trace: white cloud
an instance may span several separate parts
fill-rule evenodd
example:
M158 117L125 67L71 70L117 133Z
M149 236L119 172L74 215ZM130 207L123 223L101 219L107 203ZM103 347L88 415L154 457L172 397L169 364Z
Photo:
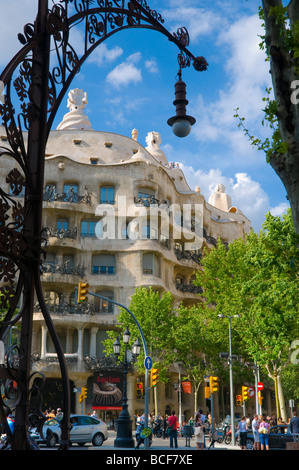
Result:
M268 133L268 130L261 127L262 110L262 99L265 94L265 87L271 85L271 78L268 72L269 65L265 61L265 55L259 48L260 39L257 34L262 33L259 19L257 15L240 18L226 30L220 32L217 42L223 53L224 57L228 55L225 65L225 69L228 79L225 87L219 91L217 100L209 103L200 95L196 104L199 114L198 120L201 124L194 129L194 134L198 140L205 142L222 142L230 148L233 156L243 155L252 158L254 154L250 152L248 139L238 127L238 121L234 116L236 108L240 108L239 114L246 119L246 124L252 134L256 133L256 137L262 137L261 133ZM193 106L192 112L196 115L196 111Z
M123 62L117 66L107 75L106 79L107 83L113 87L118 89L123 86L126 86L133 82L135 84L142 81L142 77L141 70L134 64L138 63L141 58L140 51L131 55Z
M280 204L272 208L270 208L270 211L273 216L280 216L286 213L287 209L291 207L290 206L288 203L280 203Z
M145 62L145 66L150 73L158 73L159 71L156 59L154 58L149 59L151 60L146 60Z
M246 173L236 173L233 178L229 178L223 175L220 169L211 169L206 172L202 170L195 170L190 166L181 165L182 170L191 189L195 189L196 185L200 187L202 193L207 201L214 190L216 185L220 183L224 185L226 189L226 193L231 196L232 204L242 211L246 217L250 220L254 229L258 232L264 220L266 212L270 210L269 199L268 195L257 181L253 180L251 176Z
M110 63L112 62L118 58L123 54L123 50L121 47L117 46L111 49L108 49L107 45L103 43L102 43L95 49L88 60L88 62L93 63L94 63L99 66L101 66L106 62Z

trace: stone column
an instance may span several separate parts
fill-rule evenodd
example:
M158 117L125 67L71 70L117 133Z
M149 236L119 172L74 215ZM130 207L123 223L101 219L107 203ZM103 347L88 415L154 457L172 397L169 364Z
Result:
M82 361L83 359L83 340L84 328L82 327L78 329L78 348L77 352L78 356L78 361Z
M90 345L89 352L90 356L96 357L96 338L98 330L98 327L92 327L91 330Z
M48 330L46 326L44 325L42 325L41 328L41 359L44 359L46 355L47 351L46 343L47 339L47 334Z

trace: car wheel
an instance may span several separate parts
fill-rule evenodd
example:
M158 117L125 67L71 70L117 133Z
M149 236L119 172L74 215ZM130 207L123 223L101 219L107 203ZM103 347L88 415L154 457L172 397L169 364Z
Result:
M47 447L55 447L58 441L57 435L56 435L53 433L49 433L46 439L46 443Z
M254 444L253 440L252 439L248 439L247 437L246 444L246 449L249 450L253 450Z
M93 437L92 442L93 446L100 446L102 445L104 441L104 437L102 433L98 433Z

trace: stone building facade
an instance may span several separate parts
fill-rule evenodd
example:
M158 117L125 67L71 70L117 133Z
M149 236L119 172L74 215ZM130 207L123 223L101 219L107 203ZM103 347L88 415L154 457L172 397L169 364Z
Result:
M250 231L250 222L243 213L233 206L222 184L218 186L208 203L198 188L191 190L179 165L170 163L161 149L161 136L156 132L149 132L145 146L138 142L138 133L135 128L130 137L93 130L82 106L76 106L76 101L84 104L84 94L78 89L69 94L69 111L57 129L50 133L46 153L45 180L43 211L44 233L47 239L47 256L43 265L42 282L46 300L65 352L72 389L72 411L92 412L93 362L103 356L103 342L107 329L116 328L118 308L107 302L93 296L85 306L76 304L76 289L80 281L88 281L91 291L128 306L132 295L137 287L150 286L161 292L170 291L177 302L191 305L198 301L196 288L192 282L203 246L214 246L219 237L228 243ZM33 350L33 369L45 374L50 387L45 406L58 407L57 392L59 388L59 367L55 351L41 313L37 308L34 315ZM163 414L173 408L178 409L178 394L171 385L177 381L178 373L174 368L170 373L170 384L158 386L158 411ZM130 373L128 381L129 412L133 415L144 408L144 400L136 395L136 375ZM187 418L194 412L193 395L183 394L182 412ZM80 387L88 387L87 399L81 405L78 400ZM99 413L108 421L117 415L117 409ZM201 228L198 238L190 242L194 236L196 224ZM199 405L207 409L202 389ZM2 171L11 163L4 157ZM188 222L182 231L183 216ZM2 127L0 135L4 139L5 132Z

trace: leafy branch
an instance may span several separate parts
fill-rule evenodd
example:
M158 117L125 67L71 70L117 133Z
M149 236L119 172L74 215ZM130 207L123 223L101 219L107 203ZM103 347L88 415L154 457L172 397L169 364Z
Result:
M285 154L288 150L288 143L282 140L280 131L278 125L278 105L277 101L270 99L272 88L265 88L268 95L262 99L267 104L263 110L265 114L262 123L263 127L268 122L269 128L273 130L272 137L272 142L268 137L264 140L257 138L250 133L248 129L245 125L245 118L239 115L239 108L237 108L234 115L239 121L238 127L243 129L245 136L246 134L251 142L251 145L256 146L259 150L263 150L266 154L266 159L268 164L271 156L276 155Z

